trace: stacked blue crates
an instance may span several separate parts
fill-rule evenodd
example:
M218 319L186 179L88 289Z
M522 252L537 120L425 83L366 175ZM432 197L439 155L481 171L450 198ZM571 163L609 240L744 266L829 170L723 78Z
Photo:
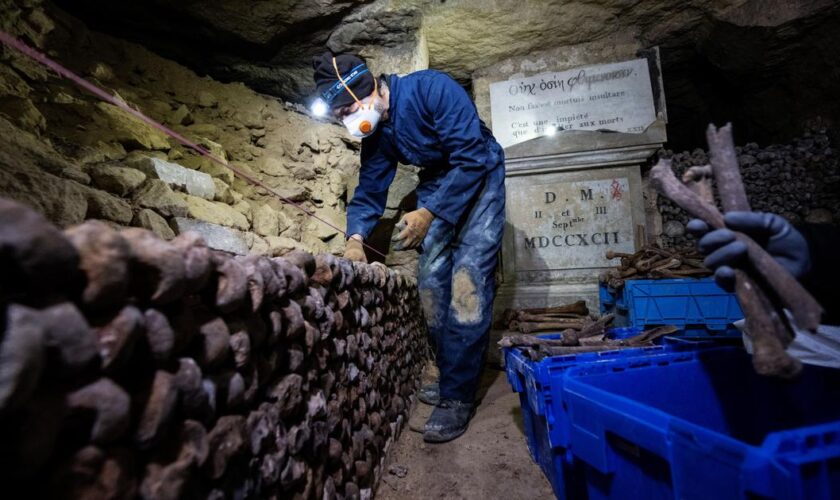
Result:
M617 316L613 324L617 326L630 326L648 328L663 325L672 325L680 328L687 337L721 336L740 336L739 331L732 324L744 317L735 295L719 288L712 277L695 279L626 280L623 288L619 290L610 289L606 284L600 284L599 293L601 314L613 313Z
M578 466L583 468L587 491L579 498L598 499L739 499L770 498L795 500L840 498L840 371L807 365L801 376L792 382L756 375L749 357L742 349L722 348L689 352L667 353L609 363L580 365L566 373L563 398L570 423L569 445Z
M714 345L707 342L696 342L665 338L660 346L549 357L539 361L533 361L524 356L518 349L504 349L505 364L508 380L513 390L519 394L524 426L528 447L533 459L541 468L551 484L558 499L581 499L585 493L584 471L581 462L573 456L569 448L571 426L563 399L563 378L566 372L575 367L660 354L688 351ZM560 334L544 334L542 338L560 338Z
M558 499L745 499L772 498L791 500L840 498L840 371L807 365L798 379L787 381L756 375L749 355L740 348L722 347L716 342L691 342L667 337L665 346L552 357L532 362L516 349L505 349L508 381L519 395L529 452L548 478Z

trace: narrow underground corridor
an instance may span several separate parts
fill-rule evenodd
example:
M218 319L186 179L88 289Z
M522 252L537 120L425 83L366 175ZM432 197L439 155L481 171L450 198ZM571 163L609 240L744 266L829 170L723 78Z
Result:
M212 2L0 0L0 476L10 498L545 499L564 496L528 450L522 407L499 361L499 340L505 336L535 366L544 359L616 348L670 349L650 339L607 337L606 328L629 326L601 291L619 290L636 278L714 280L688 227L693 215L656 188L652 166L666 160L678 178L714 162L706 126L732 123L732 150L752 211L775 214L787 228L818 226L821 235L832 235L840 218L840 157L837 152L840 5L833 1L578 1L386 0L301 2L226 0ZM442 247L461 271L441 277L432 291L444 297L450 283L459 314L449 324L453 357L481 374L476 398L468 391L435 408L416 401L419 387L434 380L427 339L420 263ZM726 325L714 324L716 345L741 350L740 303L733 293L714 291L728 301ZM631 475L630 487L590 484L590 497L646 498ZM687 336L689 327L682 312L643 331ZM665 498L690 496L644 466ZM551 455L582 461L566 443L552 443ZM488 362L458 344L489 343ZM836 313L816 287L826 324ZM802 418L831 416L817 401ZM692 483L722 486L697 472ZM778 492L752 488L748 495L771 497ZM655 376L650 390L671 387ZM425 426L448 419L442 432ZM531 335L564 332L560 340Z

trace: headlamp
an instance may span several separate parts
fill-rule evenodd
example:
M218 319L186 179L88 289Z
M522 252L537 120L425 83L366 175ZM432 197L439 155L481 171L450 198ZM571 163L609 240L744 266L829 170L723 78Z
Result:
M310 106L310 110L312 114L317 117L324 117L328 114L329 108L327 104L323 99L319 97L312 102Z

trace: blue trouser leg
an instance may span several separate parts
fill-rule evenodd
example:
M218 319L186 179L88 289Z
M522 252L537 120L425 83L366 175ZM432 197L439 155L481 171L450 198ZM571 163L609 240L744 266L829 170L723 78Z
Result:
M455 228L441 219L435 219L432 224L424 240L423 251L420 256L419 261L418 287L428 329L429 341L437 360L442 356L438 349L443 345L440 339L445 333L448 316L448 307L451 296L451 282L452 254L451 243Z
M440 373L441 398L472 402L477 391L488 342L495 288L495 270L504 227L504 168L500 166L488 173L483 190L473 202L465 218L454 227L439 219L435 220L423 244L424 251L420 259L419 288Z

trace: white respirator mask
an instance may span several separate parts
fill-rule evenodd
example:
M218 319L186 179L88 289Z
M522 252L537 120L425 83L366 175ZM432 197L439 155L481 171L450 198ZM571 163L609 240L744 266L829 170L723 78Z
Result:
M364 138L372 134L375 130L382 115L383 107L373 95L368 103L362 103L359 109L353 113L343 118L342 121L349 133L355 137Z
M362 138L370 136L375 130L381 118L384 107L378 98L378 82L374 78L374 91L372 95L368 97L363 101L358 99L341 76L338 70L335 57L333 63L338 79L360 107L354 112L344 117L342 121L350 134L355 137Z

